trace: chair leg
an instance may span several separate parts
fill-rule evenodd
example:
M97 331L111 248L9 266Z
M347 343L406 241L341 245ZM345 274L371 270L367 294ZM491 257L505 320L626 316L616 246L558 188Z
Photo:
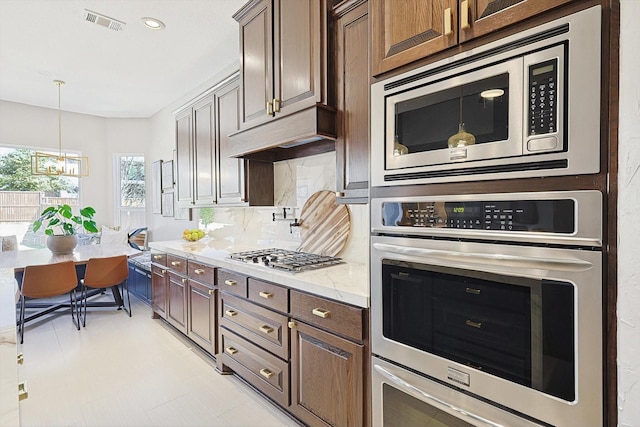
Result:
M20 340L20 344L23 344L24 330L24 324L25 304L25 298L26 297L22 296L20 298L21 302L20 307L20 319L19 324Z
M70 309L71 313L72 321L78 330L80 330L80 320L77 305L77 296L76 291L74 288L73 290L69 292L70 302Z
M82 301L81 312L83 308L82 322L84 328L85 326L86 328L87 305L87 286L83 283L81 287L81 293L82 291L81 297Z
M131 306L129 288L128 283L128 279L125 279L124 284L125 289L126 287L127 300L128 304L128 308L127 312L130 318L131 316L132 318Z

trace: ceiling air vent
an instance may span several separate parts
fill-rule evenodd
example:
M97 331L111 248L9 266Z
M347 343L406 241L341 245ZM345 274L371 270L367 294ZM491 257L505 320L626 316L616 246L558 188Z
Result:
M88 22L99 25L108 29L115 31L122 31L126 23L106 16L89 10L85 9L85 20Z

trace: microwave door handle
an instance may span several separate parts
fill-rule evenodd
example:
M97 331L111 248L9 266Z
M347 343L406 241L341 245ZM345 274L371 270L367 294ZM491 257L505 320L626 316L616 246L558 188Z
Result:
M453 405L434 396L407 382L403 379L390 372L382 366L375 364L374 367L381 375L410 393L410 394L420 398L423 398L434 404L434 406L447 412L451 413L451 411L463 417L463 419L471 420L475 422L480 422L486 425L494 427L504 427L504 425L492 421L471 412L464 410Z
M439 259L450 262L463 260L468 262L484 264L490 263L494 265L517 267L527 266L533 268L546 268L555 270L576 271L585 271L593 268L593 264L587 261L576 259L566 259L527 257L515 255L462 252L421 248L408 247L382 243L374 243L373 247L380 251L401 255L406 255Z

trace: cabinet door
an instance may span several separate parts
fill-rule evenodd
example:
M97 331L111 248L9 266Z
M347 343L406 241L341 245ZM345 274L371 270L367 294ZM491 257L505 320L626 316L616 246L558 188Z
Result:
M193 138L194 162L194 169L198 172L193 175L194 189L194 201L195 205L204 206L213 206L216 200L215 156L214 123L214 113L213 94L193 105L193 125L194 129Z
M325 22L321 18L321 0L304 0L290 1L274 0L274 62L274 109L276 116L289 114L295 111L312 106L317 102L323 101L322 90L322 79L324 62L320 59L326 57L326 53L321 50L324 44L320 42L326 34Z
M369 85L368 24L367 1L360 1L360 5L353 9L349 9L346 13L339 9L334 11L335 25L335 39L337 104L338 110L337 114L336 167L336 186L338 193L338 202L358 203L368 203L369 151Z
M272 0L264 0L259 2L246 11L240 11L241 17L235 16L240 25L240 48L241 110L241 128L246 129L269 120L272 115L267 112L267 102L271 102L273 98L273 63Z
M239 85L237 79L215 93L216 104L218 161L218 204L237 203L245 202L245 185L244 160L228 156L232 151L232 143L229 134L236 132L239 128Z
M189 108L188 110L176 116L176 189L175 200L177 206L184 207L191 207L193 200L193 179L192 125L192 112Z
M427 56L457 44L457 0L434 0L430 1L416 0L371 0L371 6L372 74L378 75ZM445 26L445 20L452 30L447 32Z
M181 332L186 335L187 333L187 286L188 278L171 273L169 273L168 288L167 320Z
M157 315L165 319L167 318L167 290L168 274L166 270L161 267L152 264L151 292L152 304L152 309L154 316Z
M461 42L483 35L513 24L560 5L567 3L573 0L464 0L460 0L460 29L459 38Z
M291 409L294 414L310 426L351 426L358 427L363 425L364 415L363 367L364 347L297 321L292 332L291 369L292 373L291 386L292 396Z
M216 327L215 323L216 317L216 290L206 286L193 280L189 280L188 314L189 313L188 331L187 335L195 342L212 355L216 355Z

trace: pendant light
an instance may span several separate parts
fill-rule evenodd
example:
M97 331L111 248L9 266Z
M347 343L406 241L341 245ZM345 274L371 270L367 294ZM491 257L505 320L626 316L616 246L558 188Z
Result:
M463 121L463 86L460 86L459 118L459 125L458 132L448 138L448 145L449 149L455 149L460 147L464 147L475 144L475 136L465 130L465 125Z
M36 152L31 158L31 173L34 175L81 177L88 175L88 158L74 155L68 155L62 151L61 124L61 88L66 82L59 80L54 80L54 84L58 87L58 154Z

